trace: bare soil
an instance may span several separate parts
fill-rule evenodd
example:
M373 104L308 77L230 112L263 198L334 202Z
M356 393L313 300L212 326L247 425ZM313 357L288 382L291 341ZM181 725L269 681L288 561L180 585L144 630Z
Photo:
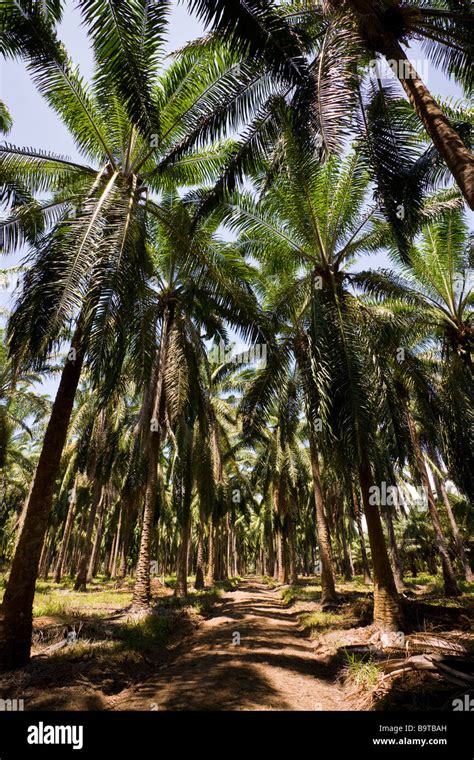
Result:
M122 640L124 623L129 623L129 608L117 598L116 603L97 603L99 615L87 615L90 605L72 617L64 615L36 617L32 660L25 668L0 675L0 697L23 699L26 710L125 710L316 711L389 709L448 709L457 690L435 675L422 673L404 675L389 683L378 677L376 683L359 682L349 671L346 648L370 644L377 629L370 625L372 602L369 587L341 586L340 606L326 618L321 612L320 593L304 583L296 596L288 588L290 603L283 601L281 587L274 587L252 577L240 581L237 590L223 592L212 607L208 603L203 614L197 614L190 598L184 608L175 607L172 589L163 585L154 589L156 621L165 634L163 639L148 631L147 647L135 647ZM462 605L451 606L443 599L441 605L421 587L405 600L407 631L458 631L459 635L473 630L474 598L467 596ZM73 646L64 646L65 620L76 629L79 619L80 637ZM54 593L68 596L68 591Z
M298 617L303 610L302 604L287 608L276 590L272 590L262 583L248 580L242 582L237 591L226 592L209 617L192 636L186 638L177 649L171 662L166 663L153 677L107 699L107 709L126 710L339 710L349 709L332 657L315 653L317 642L306 637L298 625Z

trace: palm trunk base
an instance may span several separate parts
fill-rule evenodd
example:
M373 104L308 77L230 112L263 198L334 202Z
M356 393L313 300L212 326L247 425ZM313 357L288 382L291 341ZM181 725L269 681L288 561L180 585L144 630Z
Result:
M459 587L455 578L453 578L452 569L445 567L445 563L442 561L443 568L444 590L444 595L449 598L454 598L463 595Z
M392 593L388 593L386 588L375 583L374 588L374 624L384 631L397 632L401 630L402 622L402 617L401 610L397 595L394 596Z
M4 616L0 607L0 672L18 669L27 665L30 661L30 652L32 632L32 617L27 617L21 620L21 616L16 616L11 620Z
M194 588L197 590L203 590L204 588L204 575L202 566L198 566L196 570L196 575L194 584Z

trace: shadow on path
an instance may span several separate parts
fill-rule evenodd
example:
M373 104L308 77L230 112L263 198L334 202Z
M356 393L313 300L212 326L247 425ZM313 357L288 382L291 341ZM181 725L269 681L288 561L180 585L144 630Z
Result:
M225 593L213 612L194 635L184 640L177 649L173 660L164 666L150 679L109 699L109 709L123 710L347 710L342 691L336 679L339 665L316 655L312 641L304 637L298 627L298 612L286 608L277 591L270 590L267 585L243 580L237 591Z

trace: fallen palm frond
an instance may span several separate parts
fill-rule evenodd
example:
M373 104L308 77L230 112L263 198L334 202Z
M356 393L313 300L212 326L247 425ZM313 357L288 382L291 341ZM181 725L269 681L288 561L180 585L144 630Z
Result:
M383 681L397 676L412 670L430 671L436 673L454 684L465 687L474 685L474 660L467 659L460 657L450 657L434 654L423 654L421 655L415 655L405 660L390 660L379 665L379 668L387 673L383 677ZM466 669L471 672L465 672Z

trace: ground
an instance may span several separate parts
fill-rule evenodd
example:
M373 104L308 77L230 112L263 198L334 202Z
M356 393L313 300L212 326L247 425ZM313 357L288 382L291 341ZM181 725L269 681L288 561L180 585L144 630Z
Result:
M109 704L114 709L148 710L153 709L177 710L346 710L343 691L335 680L335 672L323 658L315 655L315 641L305 637L297 619L302 609L288 608L277 591L262 583L247 580L241 583L237 591L226 592L209 617L195 634L182 643L175 659L156 676L110 699Z
M445 709L457 691L432 674L409 674L388 685L370 656L356 654L355 645L369 647L375 630L371 624L371 590L359 578L350 583L338 582L342 605L332 613L321 611L319 579L304 579L295 587L281 587L269 579L251 577L228 582L206 592L191 592L185 601L173 596L173 579L154 580L154 616L140 621L130 616L131 580L116 583L100 578L86 595L74 592L68 579L62 585L40 582L35 602L34 656L27 667L0 676L0 698L23 699L27 710L292 710L425 709ZM408 628L413 631L453 631L466 638L472 629L474 598L471 592L459 599L448 601L441 597L434 578L411 579L406 599Z

